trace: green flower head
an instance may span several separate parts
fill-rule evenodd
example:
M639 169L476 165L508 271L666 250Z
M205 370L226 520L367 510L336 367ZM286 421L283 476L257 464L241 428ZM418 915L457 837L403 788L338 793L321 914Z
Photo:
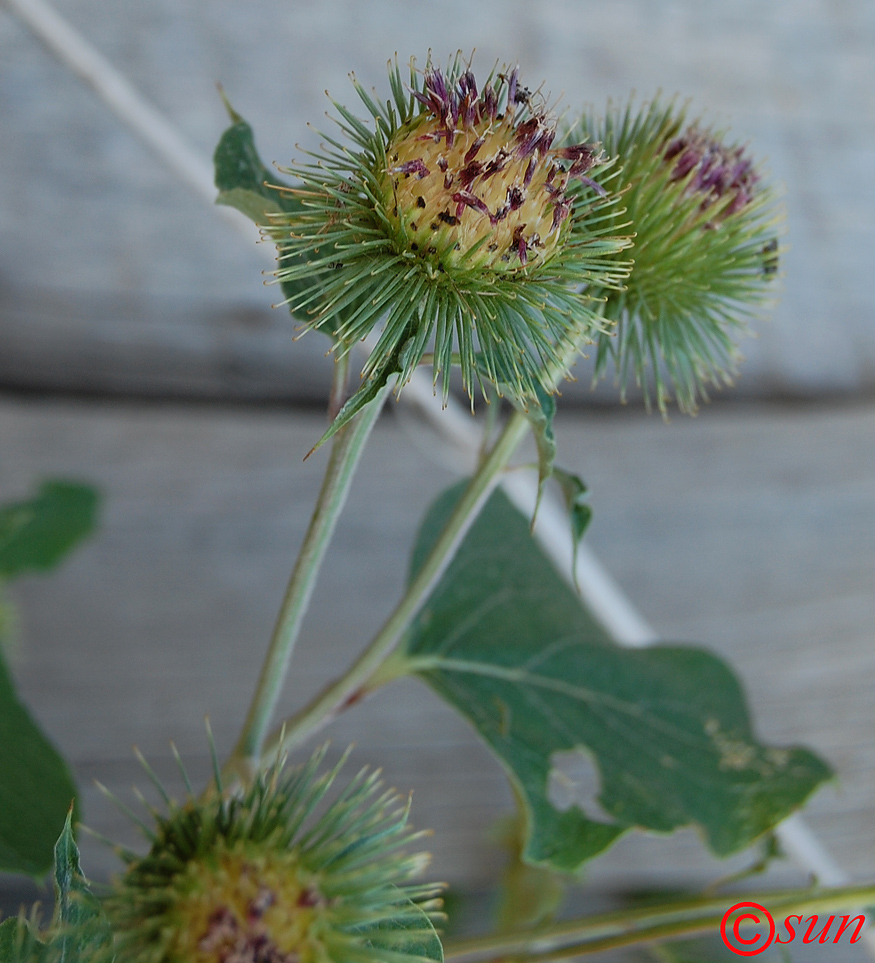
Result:
M317 776L323 753L319 752L302 768L285 773L277 764L240 793L218 792L205 799L190 798L181 807L169 800L166 814L154 813L157 827L149 832L152 847L144 857L125 854L129 864L104 905L115 935L115 954L119 963L393 963L423 963L440 958L439 944L427 913L437 910L436 888L409 882L428 862L424 854L408 854L404 847L417 837L407 826L407 805L392 792L383 791L377 774L362 772L329 804L325 799L339 768Z
M633 270L624 290L606 292L605 315L618 322L615 331L599 334L595 373L601 375L613 359L623 392L632 374L649 402L651 389L664 412L673 390L681 410L694 411L708 384L730 383L738 353L733 340L770 299L778 261L782 214L770 189L742 146L732 144L697 120L690 122L678 105L654 102L636 111L632 106L610 107L605 116L586 116L582 124L585 135L599 140L621 169L615 185L623 200L612 215L634 233Z
M405 85L396 62L388 71L392 98L379 102L352 80L371 118L365 123L340 104L335 104L344 140L329 138L313 162L286 169L299 182L285 192L298 203L275 215L267 232L281 251L277 280L282 283L292 312L311 316L308 325L331 333L341 354L374 331L375 344L363 371L362 399L397 372L400 389L430 349L435 386L440 379L446 398L450 365L459 362L465 389L473 397L475 384L487 380L519 402L534 398L538 387L552 392L570 350L592 336L603 323L596 303L581 294L586 286L614 289L628 272L615 255L630 243L625 238L608 236L604 213L611 203L599 181L606 168L600 149L588 143L562 143L541 96L522 87L516 69L494 70L480 87L469 66L457 55L444 71L430 60L421 73L411 61L409 83Z

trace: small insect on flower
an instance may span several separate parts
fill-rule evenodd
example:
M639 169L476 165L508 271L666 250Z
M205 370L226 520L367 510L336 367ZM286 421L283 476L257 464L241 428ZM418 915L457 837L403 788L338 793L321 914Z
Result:
M680 410L694 411L708 384L730 383L738 353L733 340L771 297L770 282L777 271L782 217L774 192L766 184L744 147L728 143L700 121L687 122L684 109L654 102L639 109L611 107L604 118L585 117L582 128L588 136L599 139L621 168L616 187L624 199L613 215L635 232L632 275L624 290L606 292L605 314L619 323L614 337L599 333L595 374L601 374L613 358L623 392L632 372L649 403L651 385L659 408L665 412L673 388Z
M323 154L311 154L315 162L288 168L299 183L282 191L299 203L275 214L266 232L280 249L277 280L292 293L287 302L292 312L311 316L307 326L329 332L341 354L376 330L380 334L362 372L365 383L338 419L347 419L396 373L399 391L432 345L434 384L441 380L446 399L450 366L458 362L467 394L485 379L524 404L541 388L551 393L566 370L569 352L594 335L603 323L596 304L580 294L587 285L616 288L628 271L614 255L630 244L627 238L608 235L602 211L612 203L598 181L606 166L601 150L591 143L559 144L554 121L537 95L520 86L517 68L493 71L481 86L458 54L444 71L430 60L420 73L411 60L409 86L403 83L397 64L390 64L391 100L379 104L352 78L357 92L371 116L367 123L335 103L346 142L327 137Z
M420 837L407 826L408 805L393 792L382 790L378 774L362 771L330 804L325 800L342 764L318 776L323 749L299 769L284 771L278 763L237 794L221 790L201 800L190 796L181 807L166 797L167 813L154 812L156 827L147 831L152 845L146 856L125 855L128 865L104 905L115 934L115 957L118 963L380 963L424 963L440 959L440 944L429 919L438 909L437 888L409 882L428 862L425 854L408 854L404 847Z

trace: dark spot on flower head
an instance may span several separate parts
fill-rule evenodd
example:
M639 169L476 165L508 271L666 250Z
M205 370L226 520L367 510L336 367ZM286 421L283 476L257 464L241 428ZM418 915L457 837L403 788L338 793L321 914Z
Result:
M551 231L555 231L569 215L571 211L571 201L567 199L560 199L555 202L553 209L553 215Z
M411 250L416 251L420 250L419 249L419 245L415 242L411 242L410 246Z
M488 217L490 216L489 208L483 200L467 190L462 190L452 194L452 200L457 203L456 216L460 217L465 208L469 207Z
M300 893L297 900L297 905L302 908L313 908L325 905L325 899L317 890L310 888L305 888Z
M497 109L497 96L491 85L487 84L484 89L481 99L481 109L482 115L490 120L495 120Z
M433 255L437 254L437 248L433 245L429 245L427 248L427 253L431 255Z
M593 167L597 156L597 152L592 146L584 144L577 144L555 150L555 154L563 159L572 161L572 165L569 171L570 176L577 176L585 172Z
M671 177L673 181L687 179L687 192L702 194L701 208L705 209L716 201L730 194L730 199L719 215L719 219L732 215L748 204L753 197L755 187L760 179L751 162L744 154L744 148L727 146L707 132L701 130L694 124L668 144L663 154L665 161L674 162Z
M527 260L528 245L525 238L522 233L527 225L523 224L516 227L512 236L512 242L515 246L522 265L526 266Z
M515 67L511 72L507 79L508 83L508 96L507 94L508 103L512 104L516 103L519 67Z
M510 154L502 148L496 154L486 165L483 171L483 178L484 180L501 171L506 165Z
M410 229L415 232L418 230L418 224L415 222L411 221L410 224Z
M265 886L260 886L257 895L249 903L247 910L247 918L251 923L261 918L264 914L276 901L276 894L269 888Z
M525 199L525 194L520 188L513 186L508 189L507 194L507 202L510 210L513 211L519 209L522 205Z
M395 163L398 161L399 155L397 152L393 154L392 158L392 162Z
M459 175L459 181L463 189L467 189L482 171L483 165L475 160L471 160L462 170Z
M439 224L436 222L431 222L430 227L431 231L437 231L439 228Z
M420 196L417 196L416 203L418 208L426 208L426 203L424 197Z
M489 252L493 252L497 250L498 248L498 244L493 242L489 244L487 249Z
M475 98L477 94L477 90L476 79L472 71L468 68L459 79L459 87L462 94L469 94Z
M529 104L531 97L531 91L526 87L519 87L514 95L513 100L514 104Z
M447 211L441 211L438 215L439 220L446 224L450 226L455 226L458 222L458 218Z
M294 952L285 953L270 939L259 919L248 920L246 926L242 925L235 915L225 906L214 912L209 918L207 931L198 941L198 948L201 952L214 955L220 963L298 963L300 957Z
M483 137L478 137L473 143L464 156L464 163L467 164L474 159L485 141Z
M415 159L405 162L391 169L389 173L402 173L407 179L411 174L415 173L420 180L431 173L424 163L422 159Z

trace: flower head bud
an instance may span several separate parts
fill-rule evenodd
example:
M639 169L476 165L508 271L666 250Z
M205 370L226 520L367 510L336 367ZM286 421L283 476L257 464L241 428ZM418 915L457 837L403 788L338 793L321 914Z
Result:
M444 71L430 61L420 74L412 61L409 85L403 84L397 65L390 65L391 100L381 105L356 83L356 90L371 116L366 123L336 103L340 126L352 145L329 139L314 163L288 169L299 183L286 191L300 206L277 215L267 232L280 248L280 266L275 275L289 293L290 310L310 313L309 325L331 333L340 354L376 329L380 335L362 374L366 382L338 420L352 415L394 373L400 390L431 345L434 380L442 379L446 397L450 365L459 363L467 392L484 377L517 400L534 399L538 388L553 391L569 350L593 335L602 322L594 304L580 294L587 283L612 289L625 277L626 266L613 256L629 244L625 237L608 237L600 211L611 202L598 182L605 165L600 149L585 143L559 144L555 126L541 99L521 86L517 69L494 71L481 86L458 55Z
M127 856L129 865L105 905L113 929L118 963L226 963L382 963L387 952L399 963L420 963L416 944L438 939L424 910L435 910L435 887L413 886L408 880L425 866L426 856L405 854L403 847L417 837L407 828L407 806L393 792L381 792L378 776L362 772L331 805L322 803L338 771L315 775L323 753L318 753L302 769L285 774L275 766L241 794L217 793L204 800L189 799L182 807L171 803L167 815L157 815L150 851L143 857Z
M595 373L601 374L613 357L623 392L631 373L649 401L651 387L663 412L671 396L671 385L682 410L694 411L699 398L705 397L706 384L730 383L737 356L734 337L768 300L770 283L776 272L781 215L772 190L767 187L744 147L729 143L698 121L687 123L683 109L654 102L635 113L632 107L610 109L605 119L586 117L583 130L591 137L598 137L621 169L613 188L622 194L623 202L613 215L634 230L633 271L624 291L608 292L605 314L618 322L615 336L599 335Z
M382 196L399 244L433 263L439 271L480 270L506 274L549 261L561 245L572 204L565 190L572 176L584 176L597 162L597 151L585 143L552 150L556 130L549 116L518 85L516 68L507 79L506 105L502 114L498 114L499 97L489 81L479 95L473 74L468 69L453 87L448 85L439 68L428 66L421 90L414 95L426 110L396 132L386 147L390 165L382 175Z

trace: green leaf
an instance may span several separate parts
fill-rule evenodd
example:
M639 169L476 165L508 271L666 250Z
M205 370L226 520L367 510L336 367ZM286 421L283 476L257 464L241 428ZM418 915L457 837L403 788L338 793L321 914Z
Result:
M577 555L577 549L592 519L592 507L587 503L588 493L588 488L580 477L563 469L554 466L552 474L561 489L569 516L571 528L573 550L572 561L572 576L576 585Z
M531 403L524 409L531 426L538 454L538 491L532 521L533 525L541 500L545 484L554 472L554 465L557 449L553 425L556 409L556 404L554 396L547 394L540 386L536 386L537 404Z
M273 223L269 215L280 212L300 209L300 202L285 190L288 186L281 181L264 165L257 151L251 126L236 114L231 113L235 123L223 133L214 153L214 164L215 184L219 191L216 203L235 208L252 220L256 225L270 227Z
M358 932L367 935L370 946L386 953L387 957L399 953L434 963L443 963L444 958L442 944L434 927L426 913L410 901L407 907L408 915L398 917L378 923L361 927Z
M725 855L744 848L801 805L831 773L823 762L805 748L768 748L755 740L741 687L725 663L702 649L669 644L634 650L617 647L556 572L530 535L528 523L499 491L489 501L408 635L406 653L410 668L464 715L497 755L517 789L526 809L528 835L524 855L525 860L571 872L633 827L664 833L689 824L697 826L714 853ZM600 787L590 798L559 801L556 790L568 757L594 768ZM425 520L415 548L413 566L420 566L462 491L458 486L440 497Z
M0 963L40 963L47 958L46 947L37 937L31 922L21 917L9 917L0 924Z
M88 486L67 481L54 480L43 483L34 499L0 506L0 578L9 579L29 571L44 571L53 567L80 541L94 530L97 518L98 494Z
M300 211L302 206L300 200L289 191L289 185L278 178L265 166L257 151L251 126L237 114L226 100L226 106L234 122L221 136L213 156L215 184L219 192L215 203L236 208L273 238L281 254L283 233L282 222L271 215ZM281 281L280 287L286 299L293 300L320 283L326 272L315 270L305 278ZM330 337L334 329L350 312L351 308L334 315L316 327ZM287 258L284 264L288 265L292 262Z
M58 963L83 963L94 958L100 949L108 949L112 939L111 930L97 899L92 893L80 868L79 851L72 834L72 806L67 815L63 830L54 848L54 881L56 900L53 928L56 934L52 942L53 955Z
M66 764L17 698L8 671L0 657L0 870L40 877L52 867L54 844L77 790Z

